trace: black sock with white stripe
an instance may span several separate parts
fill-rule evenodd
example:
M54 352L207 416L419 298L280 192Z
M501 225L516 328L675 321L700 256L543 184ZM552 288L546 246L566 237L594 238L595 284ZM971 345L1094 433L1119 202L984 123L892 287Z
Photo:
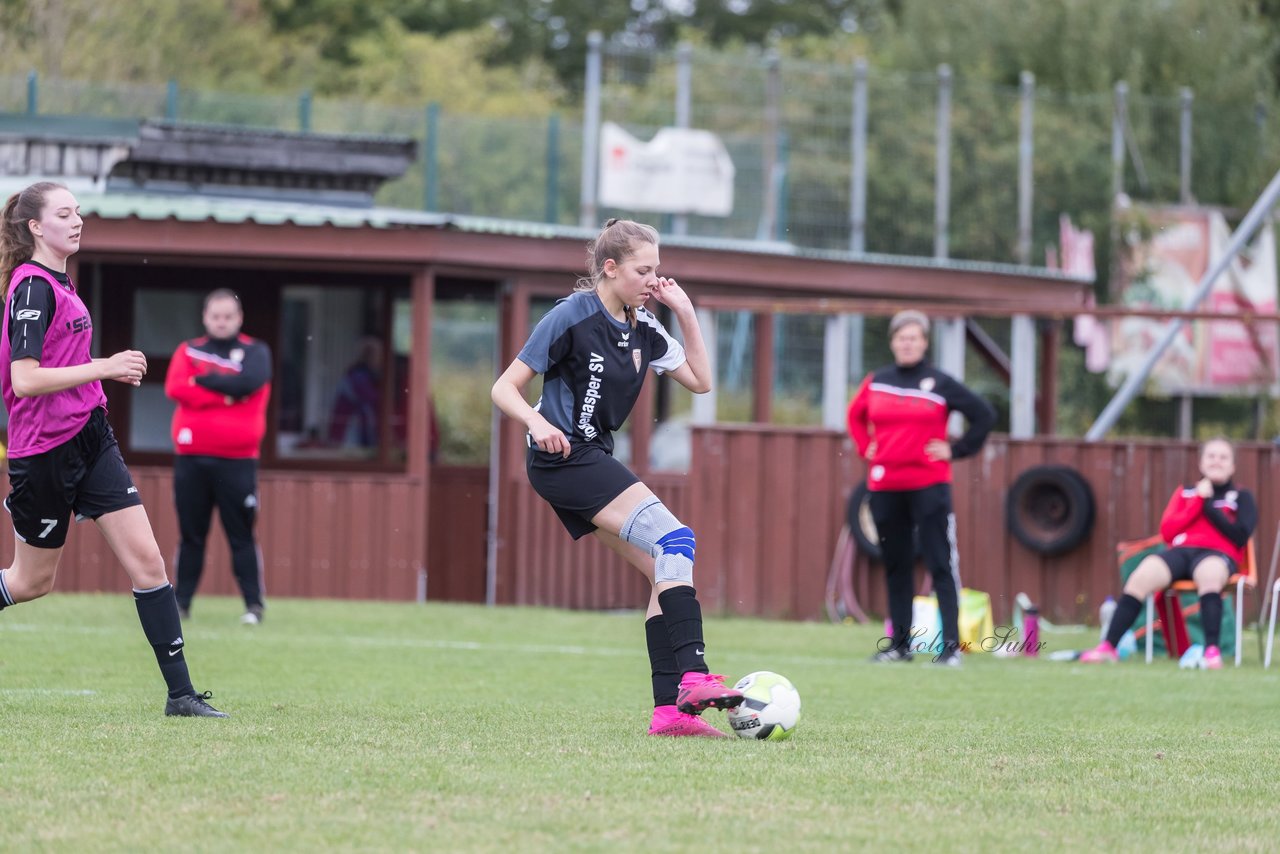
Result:
M0 569L0 610L15 604L9 591L5 579L5 573L7 570Z
M661 592L658 598L678 670L681 675L690 672L709 673L705 662L702 618L700 606L694 588L690 586L679 586Z
M184 657L184 642L174 588L167 582L160 586L146 590L133 590L135 603L144 632L155 653L159 667L167 684L170 699L195 694Z

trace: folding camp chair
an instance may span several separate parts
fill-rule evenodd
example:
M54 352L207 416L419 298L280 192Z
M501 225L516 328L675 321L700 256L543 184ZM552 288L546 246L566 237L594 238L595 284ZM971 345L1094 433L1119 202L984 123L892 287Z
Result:
M1264 669L1269 669L1271 661L1277 614L1277 599L1280 598L1280 580L1276 580L1273 584L1271 592L1270 605L1270 611L1264 660Z
M1146 603L1146 634L1145 659L1148 664L1153 658L1155 629L1161 631L1170 657L1179 660L1190 645L1181 600L1181 593L1197 591L1194 581L1176 581L1167 588L1148 597ZM1230 594L1233 586L1235 599L1235 666L1239 666L1242 660L1243 596L1245 588L1254 588L1257 583L1257 574L1254 539L1249 538L1243 563L1229 578L1223 589L1223 594ZM1117 548L1122 563L1137 552L1163 542L1157 535L1140 540L1121 543ZM1159 620L1154 614L1159 608Z

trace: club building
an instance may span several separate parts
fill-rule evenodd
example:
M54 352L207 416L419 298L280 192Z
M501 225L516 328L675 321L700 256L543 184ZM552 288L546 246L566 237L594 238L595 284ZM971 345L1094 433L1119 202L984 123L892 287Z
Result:
M493 415L488 386L516 353L535 322L582 274L589 231L580 228L377 208L371 202L380 182L400 174L415 156L410 140L303 135L147 122L85 128L40 118L0 127L0 169L6 195L38 176L64 181L77 193L85 216L82 247L70 270L93 313L98 354L134 347L147 353L151 370L140 389L108 383L110 415L166 556L176 551L165 369L178 342L201 333L200 301L212 288L231 287L242 297L246 333L267 341L274 355L274 385L261 461L260 534L268 595L536 604L580 608L642 608L647 594L642 580L590 540L574 544L525 482L522 429ZM821 615L846 496L862 472L838 424L850 385L846 327L832 321L835 303L866 313L868 336L891 311L917 303L937 315L983 306L996 313L1053 316L1081 307L1088 285L1047 270L803 250L781 244L663 238L662 267L684 285L698 306L715 354L721 392L699 400L652 377L620 443L620 453L699 535L699 584L706 607L720 612L814 618ZM995 599L1026 588L1056 615L1110 589L1111 569L1094 565L1112 546L1102 540L1057 561L1018 551L999 523L1006 484L1026 465L1067 458L1088 469L1088 450L1076 443L994 437L985 453L956 467L961 556L969 584L991 590ZM61 590L123 590L128 582L96 531L82 524L72 532L60 571ZM827 389L808 424L787 427L778 394L791 374L802 387ZM378 381L354 412L335 405L350 368L368 366ZM225 545L215 528L204 582L208 592L233 592ZM1135 502L1130 527L1146 528L1159 513L1164 496ZM1053 359L1044 358L1038 385L1052 401ZM879 605L874 573L861 594ZM2 549L11 550L12 529L4 525Z

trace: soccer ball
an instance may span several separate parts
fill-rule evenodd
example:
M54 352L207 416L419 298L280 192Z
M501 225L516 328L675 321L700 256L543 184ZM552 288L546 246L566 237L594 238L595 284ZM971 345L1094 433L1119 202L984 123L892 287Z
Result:
M779 674L767 671L758 671L745 676L736 683L735 688L743 693L744 699L740 705L728 711L728 717L731 727L739 737L762 740L784 740L791 736L800 717L801 705L799 694L789 680Z

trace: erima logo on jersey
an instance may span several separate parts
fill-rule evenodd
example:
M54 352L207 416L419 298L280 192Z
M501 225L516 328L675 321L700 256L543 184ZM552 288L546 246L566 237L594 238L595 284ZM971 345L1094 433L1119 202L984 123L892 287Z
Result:
M625 332L621 334L622 340L617 342L617 347L625 349L629 344L629 340L630 332Z
M38 320L41 316L41 311L34 309L20 309L17 313L15 319L20 321L33 320Z
M182 445L192 445L193 437L191 429L184 427L179 430L176 439L177 444Z

